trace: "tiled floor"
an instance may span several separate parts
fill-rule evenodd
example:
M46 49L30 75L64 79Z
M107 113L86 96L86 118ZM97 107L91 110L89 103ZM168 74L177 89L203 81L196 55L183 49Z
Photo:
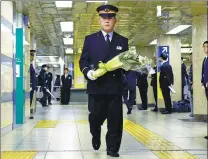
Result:
M71 121L88 120L88 110L86 105L61 106L55 104L47 108L38 107L36 115L34 120L30 120L20 127L7 134L2 137L2 151L11 151L9 150L19 151L32 150L39 151L35 159L106 159L111 157L106 156L105 135L107 130L106 125L103 126L102 133L102 143L100 151L94 152L91 145L91 135L89 131L89 125L81 122L76 123ZM188 119L190 114L184 113L176 113L169 115L162 115L159 113L154 113L150 111L141 111L134 109L132 114L127 116L126 113L126 109L124 106L124 118L132 121L147 129L171 142L175 145L196 156L200 159L207 159L207 141L203 138L207 132L207 123L199 122L185 122L179 119ZM120 151L121 159L158 159L158 157L147 147L143 145L128 133L124 131L122 143ZM46 128L42 129L34 127L39 120L57 120L62 122L57 124L56 128Z

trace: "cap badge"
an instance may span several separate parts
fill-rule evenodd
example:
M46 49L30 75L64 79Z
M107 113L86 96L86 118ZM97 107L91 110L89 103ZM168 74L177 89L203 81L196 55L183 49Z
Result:
M103 10L106 12L108 12L111 11L107 8Z

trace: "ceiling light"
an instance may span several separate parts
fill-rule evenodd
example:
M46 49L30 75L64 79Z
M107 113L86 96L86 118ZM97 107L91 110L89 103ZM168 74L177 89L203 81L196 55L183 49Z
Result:
M47 57L47 58L52 57L57 58L59 56L36 56L36 58L40 58Z
M85 1L88 3L95 3L93 2L98 3L103 3L107 4L108 1Z
M74 31L73 22L60 22L62 32L73 32Z
M181 53L189 53L189 55L192 51L192 48L190 47L186 48L181 48Z
M65 45L73 45L73 38L63 38L63 41Z
M49 56L50 61L52 62L56 61L55 57Z
M192 25L179 25L179 26L171 30L167 33L165 34L177 34L182 31L190 27Z
M73 54L73 49L71 48L67 48L65 51L66 54Z
M157 45L157 39L153 40L153 41L148 44L150 45Z
M57 8L72 8L72 1L55 1L55 4Z
M57 65L52 65L52 66L57 68L59 66Z
M160 17L162 15L162 11L161 6L157 6L157 17Z

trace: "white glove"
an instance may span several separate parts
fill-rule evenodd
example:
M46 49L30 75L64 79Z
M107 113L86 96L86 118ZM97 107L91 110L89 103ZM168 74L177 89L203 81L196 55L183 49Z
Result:
M93 77L94 70L90 70L89 72L88 70L87 77L91 80L96 80L98 78Z

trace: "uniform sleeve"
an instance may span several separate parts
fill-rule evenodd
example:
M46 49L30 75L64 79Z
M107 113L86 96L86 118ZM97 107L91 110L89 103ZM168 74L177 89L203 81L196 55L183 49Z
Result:
M128 40L129 39L125 38L124 39L125 46L123 51L125 52L125 51L129 50L128 44Z
M204 63L205 59L204 59L202 64L202 68L201 79L201 83L204 83L203 79L204 71Z
M89 41L87 37L85 37L84 45L83 48L79 63L80 71L84 74L85 78L89 79L87 78L87 74L90 69L90 65L89 50L89 44L88 46Z

